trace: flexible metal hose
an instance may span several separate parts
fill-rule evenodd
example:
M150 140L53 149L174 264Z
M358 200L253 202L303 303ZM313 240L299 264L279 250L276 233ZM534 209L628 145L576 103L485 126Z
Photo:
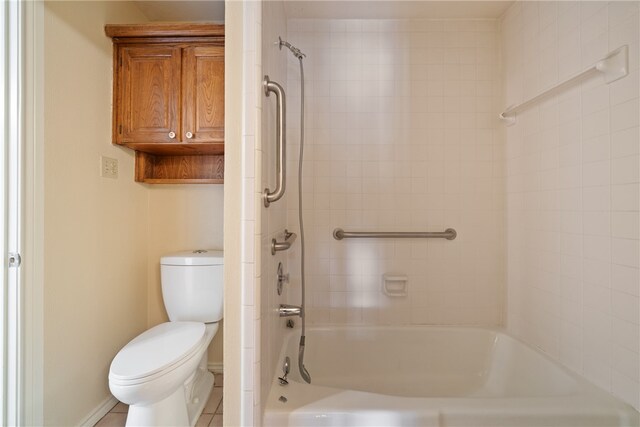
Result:
M304 142L304 78L303 55L297 55L300 66L301 88L301 104L300 109L301 113L300 122L300 141L298 173L298 205L301 251L301 334L299 346L298 363L299 370L302 377L307 383L311 383L311 377L304 364L305 338L306 317L305 304L305 246L303 216L303 187L302 189Z

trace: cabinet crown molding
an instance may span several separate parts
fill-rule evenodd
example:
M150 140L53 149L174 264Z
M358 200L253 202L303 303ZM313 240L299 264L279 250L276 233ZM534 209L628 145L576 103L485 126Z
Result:
M123 38L146 37L144 38L155 37L224 37L224 25L213 23L192 23L158 22L156 23L130 24L109 24L105 25L105 32L107 36L114 39Z

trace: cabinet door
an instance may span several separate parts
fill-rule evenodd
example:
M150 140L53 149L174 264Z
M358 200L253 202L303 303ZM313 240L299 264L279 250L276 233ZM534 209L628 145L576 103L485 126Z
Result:
M182 140L186 142L223 142L224 138L224 48L211 46L195 46L185 48L183 55L183 130Z
M125 46L120 48L119 78L120 82L119 100L115 99L118 110L116 121L116 142L121 143L147 143L178 142L180 137L180 106L181 48L166 46Z

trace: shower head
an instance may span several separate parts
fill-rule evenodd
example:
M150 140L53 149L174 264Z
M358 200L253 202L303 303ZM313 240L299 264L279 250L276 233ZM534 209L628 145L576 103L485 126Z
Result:
M288 42L283 40L279 37L277 42L274 43L279 46L280 50L281 50L283 46L287 47L293 54L296 58L301 59L307 56L299 50L301 49L299 49Z

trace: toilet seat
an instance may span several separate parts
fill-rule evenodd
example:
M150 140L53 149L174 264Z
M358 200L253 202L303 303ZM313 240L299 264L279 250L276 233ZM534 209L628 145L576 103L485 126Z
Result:
M129 342L115 357L110 367L109 378L110 382L121 385L133 385L153 380L178 367L190 359L200 350L202 342L205 336L205 324L198 322L188 322L166 322L149 329Z

